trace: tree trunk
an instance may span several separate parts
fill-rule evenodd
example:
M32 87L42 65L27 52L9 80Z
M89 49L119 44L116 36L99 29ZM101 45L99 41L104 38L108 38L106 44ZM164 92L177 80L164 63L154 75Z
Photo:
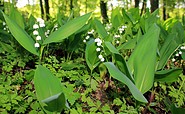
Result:
M166 16L167 18L166 13L166 4L164 0L163 1L163 20L166 20Z
M103 23L108 23L110 21L108 21L107 8L107 2L105 2L102 0L100 0L100 3L101 15L103 19Z
M70 10L72 10L74 6L73 5L73 0L70 0Z
M86 0L85 5L86 5L85 9L85 13L87 13L87 6L88 8L87 0Z
M40 4L41 12L41 17L44 18L44 10L42 0L40 0Z
M50 16L49 9L49 0L45 0L45 6L46 16L46 20L49 20Z
M4 13L4 1L1 0L0 3L0 11L1 9Z
M140 6L139 5L140 0L135 0L135 8Z
M141 14L140 15L144 14L146 9L146 0L143 0L142 9L141 10Z
M153 12L157 9L158 9L159 4L159 0L150 0L151 8L151 12Z

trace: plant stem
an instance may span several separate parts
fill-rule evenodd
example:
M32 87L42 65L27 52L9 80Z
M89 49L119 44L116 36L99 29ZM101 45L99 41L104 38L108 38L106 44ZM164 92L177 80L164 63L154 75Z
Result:
M41 46L40 51L39 59L39 63L40 65L42 61L42 57L43 51L45 46Z
M151 102L152 104L152 102L155 98L155 90L155 89L151 91L153 92L151 92L149 100L144 109L142 112L142 114L146 114L148 109L149 109L150 105Z

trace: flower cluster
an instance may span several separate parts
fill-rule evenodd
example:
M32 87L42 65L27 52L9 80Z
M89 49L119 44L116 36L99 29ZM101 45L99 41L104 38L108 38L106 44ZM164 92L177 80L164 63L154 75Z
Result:
M33 25L34 32L33 30L33 35L37 36L36 37L36 41L35 46L36 48L40 47L40 43L39 45L38 41L41 40L41 35L40 37L39 33L37 29L40 27L36 24Z
M83 41L85 44L86 42L90 37L88 34Z
M97 52L100 52L101 51L101 47L100 49L102 42L103 41L99 38L96 38L95 41L98 47L96 49Z
M101 62L105 62L103 61L105 60L101 54L97 57L99 58Z
M108 32L112 27L112 23L107 23L109 24L106 24L105 28Z
M93 28L92 30L88 32L89 36L91 33L93 36L94 30Z
M115 34L114 37L115 38L120 38L120 35Z
M98 57L102 63L103 62L104 62L105 59L104 58L102 54L101 55L101 50L103 50L100 48L104 47L102 45L102 40L99 38L97 38L93 41L95 41L97 46L96 51L99 52L100 52L100 55L99 53Z
M176 51L174 57L170 60L173 62L178 61L176 60L182 59L181 56L185 50L185 46L181 46L180 49L179 49Z
M127 29L127 26L126 26L122 26L118 29L120 34L122 34L126 27Z
M41 28L44 27L45 27L45 23L43 19L42 18L38 18L36 19L38 23Z
M48 30L45 32L45 36L48 37L50 33L50 30Z
M100 38L96 38L95 41L97 44L97 46L101 46L102 44L102 40Z
M87 35L83 41L84 43L88 42L86 41L89 40L90 36L94 34L94 29L92 29L92 30L87 32L88 35Z
M116 44L119 44L121 42L119 40L121 36L116 34L114 36Z
M103 41L98 37L94 39L94 43L95 42L97 46L96 51L99 53L98 58L99 58L101 62L105 61L105 60L102 54L101 55L103 46L102 45ZM83 41L85 44L87 41L88 39L89 41L90 37L94 37L95 33L94 29L92 29L92 30L87 32L88 35L87 35Z
M3 30L8 32L9 34L9 30L8 27L4 21L3 24L3 28L4 26Z
M55 26L54 24L54 29L55 31L58 30L58 24L56 24Z
M34 32L33 30L33 35L37 37L34 38L36 39L36 43L33 45L37 48L41 46L40 45L38 41L40 41L42 39L40 35L39 36L39 32L38 29L46 26L45 25L45 24L43 19L39 18L37 18L37 22L33 25ZM45 35L46 35L46 34L45 33Z
M124 26L124 25L118 28L118 33L114 35L114 39L116 44L119 44L120 42L121 35L125 30L127 27L128 26Z

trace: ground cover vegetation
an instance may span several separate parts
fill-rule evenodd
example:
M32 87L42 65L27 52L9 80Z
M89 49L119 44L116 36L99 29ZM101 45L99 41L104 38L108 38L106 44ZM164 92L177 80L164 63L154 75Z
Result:
M185 75L185 15L181 19L173 18L169 18L166 20L162 20L159 15L160 11L158 9L151 13L147 8L146 12L141 15L139 8L131 8L127 10L121 7L114 8L111 13L109 21L102 21L91 12L75 17L72 12L69 17L62 18L62 14L58 13L56 18L51 18L46 21L41 18L37 18L32 15L25 17L18 9L11 5L10 11L5 13L1 10L0 17L0 95L0 113L5 114L20 114L24 113L37 114L63 113L68 114L136 114L140 113L145 114L157 113L182 114L185 112Z

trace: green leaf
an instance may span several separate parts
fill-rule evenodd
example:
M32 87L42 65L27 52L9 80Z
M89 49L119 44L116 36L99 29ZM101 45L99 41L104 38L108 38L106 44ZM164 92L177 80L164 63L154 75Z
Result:
M88 14L81 16L68 22L64 25L62 26L56 31L49 35L49 37L44 40L43 44L48 44L54 42L59 42L64 39L76 32L84 26L87 22L91 15L91 13L88 13Z
M31 28L32 28L36 21L35 17L31 14L28 19L27 22L30 27Z
M158 20L160 19L156 16L159 14L159 10L155 10L145 21L145 29L146 31L149 30L150 27L154 25L153 24L157 23L157 19Z
M170 108L170 109L172 113L173 114L184 114L185 110L185 108L182 108L176 107L174 103L173 103Z
M128 14L124 8L122 8L122 12L123 18L124 23L129 22L133 22L130 20L130 16L129 18Z
M1 42L0 43L1 47L6 51L10 53L13 53L11 52L15 51L11 45Z
M154 25L152 24L158 23L156 22L160 19L157 17L159 10L155 10L152 14L148 11L144 14L146 15L142 17L141 16L140 23L142 30L144 33L148 31L146 30L149 30L150 27Z
M135 38L133 39L131 39L127 42L123 44L118 47L118 50L125 49L133 49L135 47L137 39Z
M98 67L96 66L100 63L98 58L98 54L96 50L97 46L96 48L96 42L95 44L94 40L89 40L91 41L87 42L87 44L85 52L85 56L86 62L91 71L92 72L95 67Z
M155 81L164 82L172 82L177 81L177 80L179 76L182 72L182 69L178 68L179 69L171 69L167 70L157 71L155 74Z
M103 39L107 37L108 35L103 25L102 24L98 19L94 19L95 26L97 31L101 38L103 38Z
M139 8L133 8L128 10L130 11L125 12L127 11L123 8L122 10L123 20L126 24L126 22L131 22L132 24L136 24L138 21L140 17L139 12Z
M44 103L48 104L48 108L47 106L43 106L46 108L46 110L51 111L60 111L64 108L64 104L66 103L64 99L65 99L65 97L62 92L62 86L58 78L53 75L48 69L40 65L39 64L35 72L34 79L34 84L36 92L36 95L39 101L46 102ZM49 107L50 105L55 106L53 107ZM60 105L58 104L60 101ZM41 103L42 107L43 105ZM63 102L63 106L62 104Z
M119 70L117 69L113 63L109 62L105 62L104 64L105 64L111 76L121 82L127 85L135 99L141 102L147 103L147 101L145 97L143 95L137 88L130 79Z
M185 49L183 52L182 50L182 55L181 56L184 61L185 59Z
M66 98L67 100L68 98L68 103L69 101L70 105L74 105L75 102L81 97L80 93L76 92L74 92L75 90L75 88L73 84L68 84L70 85L66 84L64 85L67 87L63 87L63 91L65 92Z
M118 46L117 50L118 48L118 50L125 49L134 49L134 48L139 40L139 39L143 37L141 30L139 29L137 34L135 38L128 40L128 42L121 44L123 45Z
M3 13L4 17L6 21L6 25L7 24L10 31L15 38L19 43L21 45L27 50L32 53L39 56L39 54L37 50L34 46L35 42L26 32L26 31L21 28L17 23L12 20L7 16Z
M183 27L182 27L181 23L177 22L175 22L174 21L173 26L171 30L171 33L165 38L163 39L165 39L164 43L160 49L160 60L158 65L158 69L163 69L166 64L168 60L171 56L178 48L185 40ZM173 25L169 25L170 27Z
M180 45L176 42L177 36L177 34L172 34L174 33L170 34L169 34L166 39L164 43L160 49L160 60L158 64L158 68L156 69L163 69L166 64L168 60L175 51L179 46Z
M123 25L123 21L124 21L122 16L120 12L120 9L118 7L116 8L112 11L111 18L111 20L112 24L115 29L119 29L118 28L122 23Z
M42 102L47 104L47 106L44 106L45 109L52 112L61 112L61 109L62 111L65 107L65 101L66 103L65 98L65 97L63 93L61 93L63 92L59 93L50 97L43 100L42 101Z
M164 21L163 26L166 30L172 29L171 28L176 22L178 22L178 20L174 18L168 18L168 19Z
M172 100L171 102L169 98L165 97L164 101L164 105L165 104L167 109L170 109L171 113L174 114L184 114L185 110L185 108L181 108L176 106L174 102L173 104Z
M75 33L74 38L73 35L68 38L69 44L67 44L67 50L72 51L76 51L74 50L79 49L79 47L83 39L82 37L84 37L82 35L84 31L85 31L89 30L90 26L90 24L87 24L85 25Z
M132 23L135 24L139 21L140 17L140 9L138 8L131 8L130 10L129 8L128 15L130 19L131 21L132 19Z
M119 54L114 54L115 62L118 67L121 72L122 70L122 74L123 72L133 83L134 81L134 79L129 68L127 63L123 57Z
M19 11L12 5L10 11L11 9L10 14L10 19L15 21L23 30L24 28L24 22L23 17Z
M185 39L185 36L183 27L181 23L180 22L176 22L173 27L172 29L172 33L177 33L176 43L177 42L179 44L180 44L184 43Z
M113 55L115 60L116 65L117 65L120 71L122 71L122 73L124 73L128 78L134 82L133 79L133 78L127 64L123 57L121 55L115 47L109 42L105 42L105 44L106 46Z
M153 24L146 34L140 40L136 46L136 47L130 57L128 61L128 66L129 64L130 69L134 74L134 81L137 88L143 93L147 92L152 86L153 85L155 69L157 56L157 52L158 40L160 31L159 27L155 24Z
M109 42L105 42L105 46L109 49L110 52L115 54L119 54L119 51Z

